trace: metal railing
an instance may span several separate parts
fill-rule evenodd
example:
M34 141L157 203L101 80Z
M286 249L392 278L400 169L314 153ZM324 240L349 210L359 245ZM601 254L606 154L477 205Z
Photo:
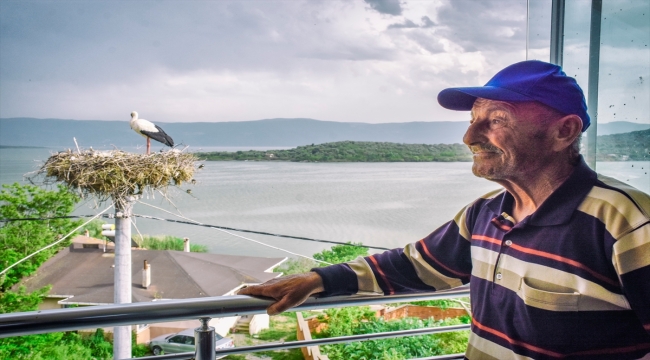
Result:
M275 343L214 351L214 328L206 326L210 318L249 315L265 313L272 300L236 295L232 296L158 301L154 302L110 305L4 314L0 316L0 338L61 331L69 331L92 328L185 320L191 318L199 319L203 325L195 330L196 346L196 353L188 353L140 358L141 359L184 359L195 358L199 360L215 359L215 355L222 355L291 348L404 336L464 330L469 329L469 325L458 325L442 327L399 331L332 338ZM444 299L469 296L469 289L465 287L446 291L385 296L343 296L324 298L310 298L306 302L290 311L302 311L338 307L369 305L412 301ZM429 359L456 359L463 354L453 354Z

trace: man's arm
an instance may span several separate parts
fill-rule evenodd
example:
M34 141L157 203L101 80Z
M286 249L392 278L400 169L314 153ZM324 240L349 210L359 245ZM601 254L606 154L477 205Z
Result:
M245 288L239 291L240 295L263 296L277 300L266 310L270 315L277 314L302 303L311 295L321 293L325 296L358 294L375 295L448 289L468 283L471 271L470 234L466 223L468 213L472 208L473 203L460 212L453 220L442 226L425 238L402 249L395 249L349 262L316 269L309 273L276 278L263 284Z
M309 273L293 275L273 279L263 284L251 286L242 289L237 293L240 295L248 295L261 296L275 299L277 301L267 308L267 314L272 315L281 313L292 307L300 305L311 295L324 291L323 283L321 278L316 272L309 272Z

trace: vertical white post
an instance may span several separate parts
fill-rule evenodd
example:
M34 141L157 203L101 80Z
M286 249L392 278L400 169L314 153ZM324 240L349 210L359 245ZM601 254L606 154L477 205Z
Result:
M131 219L132 209L135 199L131 197L122 201L116 201L115 228L114 293L114 303L118 304L131 303L132 297L131 233ZM114 340L113 351L115 360L122 359L131 358L132 353L131 340L131 326L119 326L114 328Z
M144 260L143 272L141 273L143 274L142 279L142 287L146 289L150 286L151 282L151 266L152 265L148 264L147 260Z
M190 252L190 239L186 237L182 240L184 240L184 252Z

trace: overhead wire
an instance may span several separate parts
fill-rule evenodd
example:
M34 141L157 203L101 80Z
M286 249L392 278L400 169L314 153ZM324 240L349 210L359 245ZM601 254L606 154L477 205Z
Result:
M373 249L384 250L390 250L389 248L346 242L319 239L266 232L251 230L228 227L216 225L185 221L155 217L151 217L147 215L133 214L132 216L161 221L197 226L219 229L256 234L276 237L280 237L299 240L325 243ZM71 215L69 216L48 217L40 218L10 218L0 219L0 222L23 221L40 221L56 219L91 217L94 215ZM113 218L112 214L109 214L101 216L105 218Z
M284 252L320 263L331 265L333 264L331 263L300 254L284 249L261 242L257 240L251 239L228 231L221 228L213 227L209 227L214 229L245 240L249 241L271 248ZM160 210L183 219L187 220L196 224L197 225L206 225L199 222L177 214L153 205L138 201L138 203ZM149 218L153 219L156 217L145 215L135 215L144 218ZM162 220L161 217L157 219Z
M43 251L54 246L68 238L70 236L76 233L76 231L80 229L89 223L93 220L99 217L114 206L114 204L112 204L101 212L92 217L92 218L83 224L77 227L73 230L57 241L38 250L25 257L6 268L0 272L0 276L4 274L12 268L28 259L42 251Z

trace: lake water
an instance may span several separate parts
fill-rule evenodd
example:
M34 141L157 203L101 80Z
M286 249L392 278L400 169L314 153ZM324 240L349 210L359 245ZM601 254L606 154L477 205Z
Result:
M328 240L361 242L365 244L391 248L420 239L454 216L460 208L486 192L498 188L496 184L472 176L470 163L298 163L276 162L205 162L205 168L196 173L197 184L170 189L168 195L173 202L173 206L159 194L140 200L207 224ZM136 218L136 225L142 234L166 234L191 238L191 242L208 245L210 252L227 254L284 257L288 254L208 228ZM0 149L0 183L23 182L23 175L38 168L49 155L50 149ZM599 172L619 179L646 192L650 192L650 162L611 162L597 164ZM311 255L332 245L245 233L236 234L305 255ZM136 203L133 213L182 220L162 211ZM89 199L78 207L75 214L93 214L104 209L108 203L96 208L93 200ZM235 150L231 148L211 148L204 150ZM185 189L191 189L191 195L186 193Z

